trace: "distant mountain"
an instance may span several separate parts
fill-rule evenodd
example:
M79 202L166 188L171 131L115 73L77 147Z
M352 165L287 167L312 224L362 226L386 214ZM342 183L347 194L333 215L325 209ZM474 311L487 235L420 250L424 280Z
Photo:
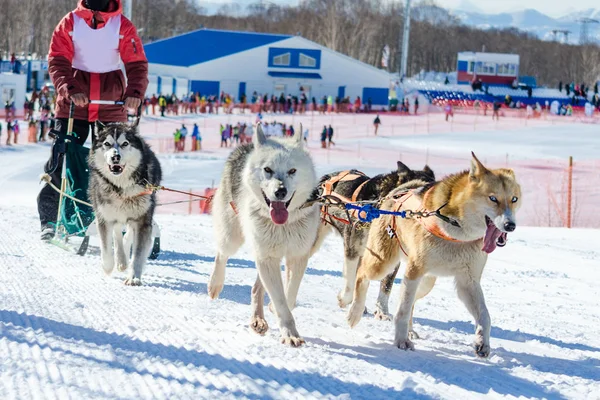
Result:
M580 36L580 26L579 19L583 17L600 19L600 9L591 9L573 12L562 17L554 18L548 16L536 10L530 9L510 13L488 14L478 12L474 12L455 9L452 12L463 24L481 29L501 28L514 28L534 34L544 40L554 40L554 30L565 30L569 31L569 43L578 43ZM597 43L600 41L600 24L591 24L588 29L590 38ZM564 36L559 34L558 38L562 41Z
M574 22L581 18L591 18L600 19L600 8L598 9L591 8L585 10L577 11L573 12L561 17L556 19L560 22Z

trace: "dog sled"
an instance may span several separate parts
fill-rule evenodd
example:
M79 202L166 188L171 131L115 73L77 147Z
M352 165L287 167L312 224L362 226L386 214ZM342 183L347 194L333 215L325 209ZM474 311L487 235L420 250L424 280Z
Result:
M88 197L89 169L87 157L90 153L90 149L73 141L73 137L77 134L73 132L74 116L74 103L71 103L69 116L67 133L63 134L57 131L51 131L50 135L55 141L52 150L52 165L42 179L55 190L59 193L58 212L55 227L55 234L49 243L82 256L87 253L91 237L98 236L97 226L93 209ZM150 260L158 258L160 251L160 228L153 220L152 229L153 242L149 256ZM56 187L51 181L49 174L55 171L59 164L62 163L62 169L60 187ZM122 105L125 103L118 101L101 101L93 100L90 104L113 104ZM123 227L125 237L126 249L131 249L132 243ZM141 116L139 109L133 123L136 127Z

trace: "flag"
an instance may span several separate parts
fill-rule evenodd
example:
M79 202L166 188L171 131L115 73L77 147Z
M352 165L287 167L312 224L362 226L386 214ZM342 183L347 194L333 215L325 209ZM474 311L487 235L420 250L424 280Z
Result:
M390 51L390 47L387 45L385 45L382 52L381 66L384 68L388 68L389 64Z

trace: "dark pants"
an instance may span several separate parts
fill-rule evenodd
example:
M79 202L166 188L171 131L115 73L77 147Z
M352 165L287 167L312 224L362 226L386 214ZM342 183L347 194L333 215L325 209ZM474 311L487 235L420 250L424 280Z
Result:
M44 134L46 123L45 121L40 121L40 130L39 137L38 141L42 141L42 139L45 139Z
M46 184L41 190L37 198L38 208L42 230L52 224L56 223L58 211L59 195L50 185ZM50 158L44 167L44 171L50 174L52 183L59 188L61 187L61 179L63 159L64 155L60 155L54 162L57 163L57 168L52 172L53 156L57 149L57 144L55 139L52 148L52 152ZM89 135L90 127L94 128L94 124L84 120L74 120L73 130L78 136L71 139L81 145L85 143ZM68 119L56 119L55 130L66 135L68 128Z

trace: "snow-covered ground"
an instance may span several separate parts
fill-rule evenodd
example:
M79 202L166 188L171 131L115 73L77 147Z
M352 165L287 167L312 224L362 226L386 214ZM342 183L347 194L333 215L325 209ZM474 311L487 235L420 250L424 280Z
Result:
M477 359L470 347L474 329L470 316L455 295L452 280L442 279L431 294L416 304L416 329L421 336L415 352L403 352L392 346L393 323L375 321L369 314L353 331L346 326L344 310L338 309L336 295L342 283L342 240L332 236L310 263L294 313L297 325L307 344L298 350L281 346L275 318L267 312L270 330L264 338L249 331L250 290L256 276L251 248L244 247L230 262L222 298L212 302L205 293L214 255L211 220L208 216L157 214L162 231L162 252L158 260L149 262L141 288L124 287L120 273L108 278L103 275L96 241L84 258L38 241L39 229L35 203L38 176L49 147L30 145L0 150L0 226L4 232L0 244L0 399L174 398L295 398L416 399L497 398L600 399L600 269L600 231L519 227L509 238L509 246L492 254L485 271L483 286L492 319L492 354L488 360ZM226 150L213 149L197 155L160 156L166 174L165 185L179 188L206 187L219 178ZM314 151L320 173L358 162L338 152L333 163L324 152ZM393 168L388 158L377 163L364 148L361 156L368 174ZM452 136L430 139L431 147L442 153ZM492 140L464 141L466 146L479 146L485 157ZM339 146L348 149L363 138L340 138ZM367 307L372 310L379 285L371 285ZM398 284L392 291L391 310L398 305ZM373 144L384 148L397 139L386 138ZM402 144L420 148L416 135ZM564 150L547 147L561 158ZM590 140L583 152L598 143Z

